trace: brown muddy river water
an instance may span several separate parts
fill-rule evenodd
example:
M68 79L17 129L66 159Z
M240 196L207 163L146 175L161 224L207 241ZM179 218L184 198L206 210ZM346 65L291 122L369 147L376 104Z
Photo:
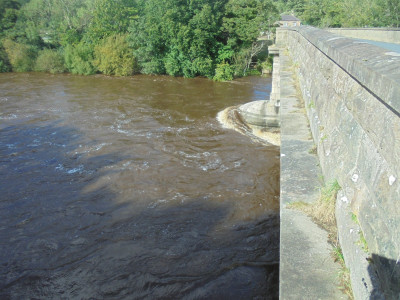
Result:
M226 83L218 83L205 79L189 79L154 76L135 76L127 79L98 76L88 77L27 73L21 74L0 74L0 299L276 299L278 295L279 224L279 151L278 147L257 143L246 136L222 127L216 119L218 112L229 106L267 98L271 87L271 78L250 77Z

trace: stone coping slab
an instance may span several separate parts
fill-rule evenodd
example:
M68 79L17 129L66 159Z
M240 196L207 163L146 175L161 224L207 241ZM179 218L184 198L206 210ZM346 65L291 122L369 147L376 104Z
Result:
M400 57L397 52L391 52L385 49L365 43L361 43L353 39L344 37L327 31L308 26L301 26L303 27L286 29L296 31L321 51L325 55L339 66L361 85L371 93L398 116L400 116Z

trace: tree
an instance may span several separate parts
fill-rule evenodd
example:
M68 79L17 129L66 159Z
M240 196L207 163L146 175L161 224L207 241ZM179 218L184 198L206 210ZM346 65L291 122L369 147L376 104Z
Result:
M0 38L4 35L5 31L11 29L15 24L17 20L18 15L18 11L20 7L20 5L17 1L11 0L0 0Z
M33 70L35 59L37 54L35 48L29 45L18 43L13 41L9 39L5 39L3 42L3 46L4 48L11 66L12 70L16 72L24 72Z
M93 63L94 58L93 55L93 48L89 45L83 42L78 43L80 44L72 45L67 45L64 50L64 55L65 65L70 72L74 74L89 75L93 74L97 71Z
M7 54L1 44L0 46L0 72L7 72L11 70L11 67Z
M224 5L226 1L218 1L204 0L188 1L174 0L168 1L156 0L140 1L140 18L134 21L130 29L130 40L142 72L147 73L165 73L170 75L190 77L197 76L206 76L211 78L214 74L216 60L221 42L219 42Z
M229 0L226 6L226 11L223 24L223 28L227 37L227 44L233 51L234 55L231 57L230 62L235 64L235 74L241 76L246 73L253 59L261 50L263 46L262 43L258 43L257 39L261 31L268 29L273 20L278 19L278 14L276 9L270 0Z
M100 44L95 47L94 56L94 64L101 73L108 75L126 76L134 74L135 69L135 59L132 53L132 51L128 44L126 35L118 34L113 34L103 40Z
M44 72L49 72L53 74L61 73L65 72L64 60L63 56L59 51L50 49L45 49L41 51L40 51L36 60L35 67L34 69L37 71Z
M398 0L378 0L378 4L382 9L382 16L384 20L384 26L400 27L400 1Z
M95 42L110 35L120 33L126 33L130 23L137 15L137 10L133 5L134 1L122 0L116 0L112 1L106 0L93 0L90 4L91 17L86 36L87 41Z

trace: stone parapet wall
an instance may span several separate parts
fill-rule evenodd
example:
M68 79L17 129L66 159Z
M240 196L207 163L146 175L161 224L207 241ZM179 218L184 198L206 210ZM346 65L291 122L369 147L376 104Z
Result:
M294 61L293 66L296 70L305 104L325 181L337 180L343 189L337 203L339 235L346 261L350 269L354 293L357 299L363 299L369 295L378 299L378 287L373 283L374 277L378 277L383 291L387 299L398 299L400 292L400 111L400 57L383 49L370 45L357 43L352 40L321 30L310 27L303 27L295 29L278 29L276 45L285 47ZM353 251L362 251L360 247L354 248L352 243L360 239L360 233L344 225L343 218L350 218L356 216L369 249L372 263L361 267L357 257L365 260L363 252L358 255ZM344 207L350 210L341 214Z
M393 43L400 44L400 29L396 28L327 28L325 30L335 34L340 35L347 37L353 38L370 40L389 43Z

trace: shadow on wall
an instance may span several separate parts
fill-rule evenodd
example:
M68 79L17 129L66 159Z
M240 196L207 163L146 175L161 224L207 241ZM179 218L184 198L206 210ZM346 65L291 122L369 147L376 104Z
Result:
M371 261L369 266L368 271L371 277L384 278L390 278L390 280L379 280L381 284L381 288L386 300L400 300L400 261L397 261L390 259L374 254L372 254ZM371 293L370 300L382 299L380 290L376 287ZM381 270L376 270L375 265L379 265L383 267L379 269ZM384 272L387 274L380 274Z

